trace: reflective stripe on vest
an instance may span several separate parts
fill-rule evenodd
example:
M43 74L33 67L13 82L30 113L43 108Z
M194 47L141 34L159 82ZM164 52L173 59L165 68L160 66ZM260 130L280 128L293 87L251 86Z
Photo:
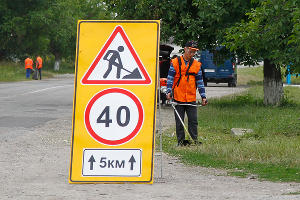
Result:
M29 69L27 68L33 69L33 62L30 58L26 58L28 59L25 59L25 69Z

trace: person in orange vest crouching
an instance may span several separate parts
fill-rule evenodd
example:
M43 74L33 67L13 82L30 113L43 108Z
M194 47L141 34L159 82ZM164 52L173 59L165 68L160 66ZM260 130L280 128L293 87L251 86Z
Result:
M33 60L32 59L28 57L28 58L25 59L25 66L26 74L26 78L30 78L30 75L33 69Z
M38 70L40 81L42 78L42 72L41 74L42 69L43 61L41 57L39 56L37 56L36 61L36 69Z
M176 134L177 138L178 146L182 146L186 145L185 135L184 130L185 127L183 125L185 113L187 114L188 120L188 131L191 137L196 145L201 144L198 140L198 132L197 128L198 124L197 113L196 92L198 87L198 91L202 99L202 106L207 105L207 102L203 80L201 68L201 63L193 58L193 57L198 50L196 41L190 41L186 43L184 50L184 54L175 58L171 60L170 68L168 73L167 82L167 99L170 100L173 98L175 106L174 112L176 125Z

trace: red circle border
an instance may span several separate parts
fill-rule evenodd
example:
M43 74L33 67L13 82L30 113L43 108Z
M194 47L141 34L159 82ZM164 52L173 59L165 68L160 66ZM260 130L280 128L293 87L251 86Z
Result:
M98 93L90 100L86 108L85 113L84 120L85 118L85 124L88 131L91 136L96 140L101 143L108 145L120 145L125 143L129 141L135 137L139 131L143 123L144 118L144 114L142 105L140 101L134 94L127 90L119 88L109 88ZM119 140L108 140L101 137L95 133L90 124L90 122L89 117L91 108L95 102L97 100L101 97L110 93L121 93L126 95L132 99L135 103L137 105L139 116L138 122L136 127L132 132L132 133L127 136L126 137Z

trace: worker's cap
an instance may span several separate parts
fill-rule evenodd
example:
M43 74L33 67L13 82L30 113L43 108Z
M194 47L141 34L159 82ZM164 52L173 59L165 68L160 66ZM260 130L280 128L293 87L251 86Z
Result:
M197 42L192 40L190 41L188 41L185 46L186 47L187 47L193 50L197 50L195 51L199 50L197 46L198 46Z

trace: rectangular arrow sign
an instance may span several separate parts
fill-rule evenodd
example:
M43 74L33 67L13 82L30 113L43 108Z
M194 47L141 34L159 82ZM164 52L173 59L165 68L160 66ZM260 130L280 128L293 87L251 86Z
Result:
M106 176L117 177L121 176L126 177L139 177L141 174L141 167L142 153L141 149L85 149L83 152L83 157L82 176Z

